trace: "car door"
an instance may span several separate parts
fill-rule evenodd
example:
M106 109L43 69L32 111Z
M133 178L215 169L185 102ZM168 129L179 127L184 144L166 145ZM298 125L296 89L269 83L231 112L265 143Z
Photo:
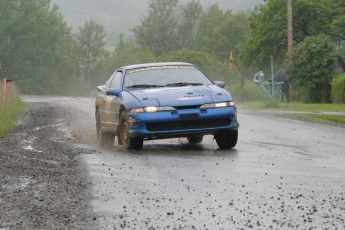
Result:
M116 130L119 120L119 111L121 103L121 100L119 96L111 95L106 95L105 110L106 115L105 115L108 128L112 130ZM121 70L118 70L114 75L107 90L110 89L119 89L121 88L122 72Z
M98 111L100 115L102 127L104 127L107 121L106 120L106 114L107 116L106 109L106 102L107 98L106 91L109 87L112 80L115 74L115 73L110 76L105 85L101 86L98 87L98 91L96 99L96 104L98 108Z

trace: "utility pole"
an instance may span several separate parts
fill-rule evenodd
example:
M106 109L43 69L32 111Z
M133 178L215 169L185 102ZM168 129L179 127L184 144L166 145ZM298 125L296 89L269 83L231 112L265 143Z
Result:
M288 42L287 46L288 50L287 48L289 63L290 61L291 55L293 47L293 33L292 16L292 0L287 0L287 33L288 37L287 44Z
M291 61L291 57L293 46L293 27L292 20L293 22L292 5L292 0L287 0L287 34L288 38L287 45L288 61L287 65L289 65ZM289 84L289 99L287 100L291 101L293 99L294 95L294 86L292 82L290 83Z

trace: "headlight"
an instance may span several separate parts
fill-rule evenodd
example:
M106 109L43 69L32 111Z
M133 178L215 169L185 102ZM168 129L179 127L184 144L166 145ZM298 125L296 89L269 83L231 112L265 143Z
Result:
M157 112L157 107L145 107L144 110L146 112Z
M223 102L215 103L205 104L200 107L201 109L210 108L214 108L227 107L231 107L235 106L235 105L234 101L230 101L232 102Z
M157 107L153 106L148 106L150 107L139 108L135 108L130 110L131 115L132 114L137 113L142 113L146 112L151 113L163 111L175 111L175 108L168 106Z
M144 109L145 108L134 108L136 109L131 109L130 112L132 114L137 113L141 113L145 112Z

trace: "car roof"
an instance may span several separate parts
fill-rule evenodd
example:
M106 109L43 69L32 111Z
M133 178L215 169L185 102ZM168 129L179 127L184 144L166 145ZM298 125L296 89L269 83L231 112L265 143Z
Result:
M174 65L183 66L194 66L193 64L184 62L160 62L156 63L148 63L140 64L130 65L122 67L122 69L126 69L127 70L131 69L144 68L149 67L166 66L176 66Z

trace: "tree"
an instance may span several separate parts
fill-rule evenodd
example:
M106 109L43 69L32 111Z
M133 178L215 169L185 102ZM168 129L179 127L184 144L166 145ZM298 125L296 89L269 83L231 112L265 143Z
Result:
M114 49L112 56L112 69L116 69L123 66L134 64L153 62L155 61L155 59L154 55L150 50L146 50L142 48L136 47L134 43L132 42L125 42L124 40L124 36L122 33L119 37L119 41L115 48Z
M188 2L186 6L183 10L183 21L179 26L179 36L180 34L181 47L184 48L192 50L195 48L196 33L200 16L203 10L199 0L192 0Z
M77 34L77 39L79 42L79 58L80 76L86 90L93 89L97 74L100 70L96 67L99 66L99 62L103 61L103 60L106 55L105 48L104 49L105 44L104 40L105 34L103 26L99 25L94 21L92 20L85 23L84 26L79 29L79 34Z
M245 12L240 12L233 14L229 11L225 13L224 21L223 19L222 23L215 28L215 33L216 55L219 59L224 61L228 61L229 55L230 50L233 50L233 53L238 54L240 51L240 46L243 40L245 40L249 33L249 27L248 16Z
M58 12L55 6L51 7L48 0L42 0L32 1L22 0L12 1L0 0L0 61L2 64L2 74L16 80L23 93L42 94L54 94L69 93L72 89L72 82L76 81L74 76L76 64L74 49L75 42L69 29Z
M285 1L277 0L268 0L265 4L255 9L250 18L249 19L250 29L250 34L246 41L242 46L240 58L247 64L252 65L265 66L269 64L270 56L273 55L276 60L286 54L287 39L286 26L287 25L286 18L286 6Z
M230 49L235 53L239 53L239 47L243 40L245 40L249 32L248 15L242 12L234 14L230 11L223 12L218 6L217 4L213 5L201 16L197 32L196 49L197 50L205 52L210 53L216 57L221 61L226 62L228 61Z
M287 23L286 18L287 7L285 1L277 0L268 0L266 3L255 9L250 19L250 26L251 30L250 35L243 48L241 54L242 60L249 64L267 65L267 61L272 54L276 60L284 61L287 48L287 31L286 27ZM293 16L294 44L300 43L307 37L323 34L327 35L332 42L344 42L345 38L345 32L344 28L345 22L345 1L341 0L293 0ZM338 61L344 72L345 66L342 56L338 54Z
M149 7L148 15L142 20L141 25L135 26L132 30L135 36L136 42L141 45L142 48L150 50L157 56L164 54L174 49L177 45L177 21L174 17L174 11L179 0L150 0Z
M224 19L224 14L217 4L214 4L208 8L206 12L201 15L197 32L196 41L196 50L213 54L214 55L216 54L216 50L217 42L215 38L215 27L216 27L222 23Z
M345 72L345 48L344 44L345 40L345 1L339 1L333 0L333 4L332 8L334 9L333 16L334 20L332 20L332 22L330 26L332 33L336 38L336 40L338 48L337 56L337 60L342 71Z
M334 66L336 58L336 53L334 44L331 43L328 37L324 35L319 35L321 36L308 37L304 39L304 41L299 43L292 53L291 60L288 70L290 78L295 85L297 95L305 102L317 103L326 102L331 102L331 82L334 71Z

